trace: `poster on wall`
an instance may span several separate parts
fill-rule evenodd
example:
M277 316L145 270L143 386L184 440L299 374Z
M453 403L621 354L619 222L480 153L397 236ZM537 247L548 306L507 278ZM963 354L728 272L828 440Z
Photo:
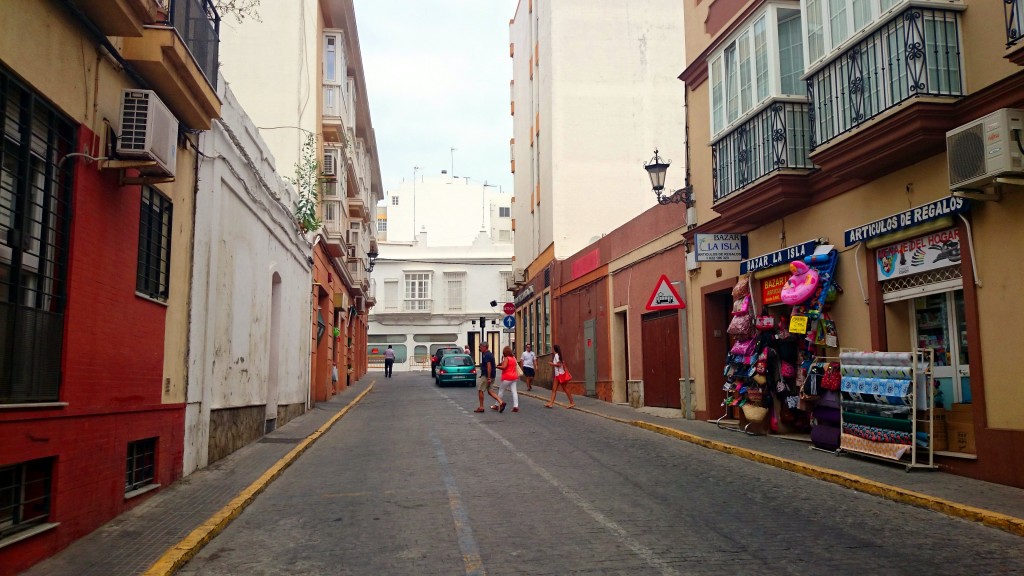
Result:
M772 277L766 278L762 281L762 296L761 301L764 306L774 305L782 303L781 294L782 289L785 285L790 276L789 272Z
M882 281L959 264L961 260L959 231L954 228L925 235L878 248L875 253L879 280Z

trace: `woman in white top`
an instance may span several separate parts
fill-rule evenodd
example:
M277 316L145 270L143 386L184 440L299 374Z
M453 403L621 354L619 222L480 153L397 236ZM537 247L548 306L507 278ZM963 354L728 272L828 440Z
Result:
M555 402L558 388L560 387L565 393L568 398L569 403L567 407L569 409L575 408L574 400L566 385L569 382L560 382L560 376L566 372L562 359L559 345L553 345L554 357L550 363L554 368L554 374L551 391L552 390L550 402L544 405L547 408L551 408Z

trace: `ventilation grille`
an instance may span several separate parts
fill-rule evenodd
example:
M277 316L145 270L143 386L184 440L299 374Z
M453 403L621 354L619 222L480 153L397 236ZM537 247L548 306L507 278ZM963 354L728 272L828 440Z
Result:
M949 157L949 170L950 186L953 187L986 175L986 165L983 123L979 122L947 138L947 149Z

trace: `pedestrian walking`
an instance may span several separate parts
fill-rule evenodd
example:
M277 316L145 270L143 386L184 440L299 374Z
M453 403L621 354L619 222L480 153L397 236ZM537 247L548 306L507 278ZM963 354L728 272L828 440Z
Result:
M550 403L545 404L545 408L551 408L555 402L558 388L560 387L565 393L568 398L569 403L567 408L571 409L576 407L572 396L567 387L568 381L568 377L562 376L567 374L561 354L560 346L556 344L553 347L554 355L550 363L553 368L554 377L552 383Z
M339 379L339 375L337 366L336 361L332 361L332 368L331 375L332 385L332 389L336 394L337 390L337 384Z
M517 384L519 376L518 365L511 347L505 346L502 351L502 361L497 367L501 375L501 381L499 385L498 394L499 400L502 400L501 404L504 405L503 399L505 390L510 389L513 403L512 412L519 412L517 388Z
M523 377L526 383L528 391L532 390L532 384L535 374L536 360L536 356L532 350L531 344L527 343L520 359L520 363L523 371Z
M495 359L492 353L488 349L487 343L482 343L479 347L481 356L480 361L480 377L477 384L479 406L474 412L484 412L484 395L485 391L499 403L491 407L501 413L505 407L505 403L497 395L494 391L492 386L495 375L496 368Z
M393 365L395 361L395 353L392 345L388 345L388 347L384 353L384 362L385 378L391 378L393 373Z

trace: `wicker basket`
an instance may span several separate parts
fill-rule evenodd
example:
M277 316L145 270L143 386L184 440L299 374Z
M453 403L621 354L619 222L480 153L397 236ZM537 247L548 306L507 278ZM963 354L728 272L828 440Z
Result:
M748 422L755 423L759 423L763 421L767 415L768 409L759 405L748 402L741 407L744 417Z

